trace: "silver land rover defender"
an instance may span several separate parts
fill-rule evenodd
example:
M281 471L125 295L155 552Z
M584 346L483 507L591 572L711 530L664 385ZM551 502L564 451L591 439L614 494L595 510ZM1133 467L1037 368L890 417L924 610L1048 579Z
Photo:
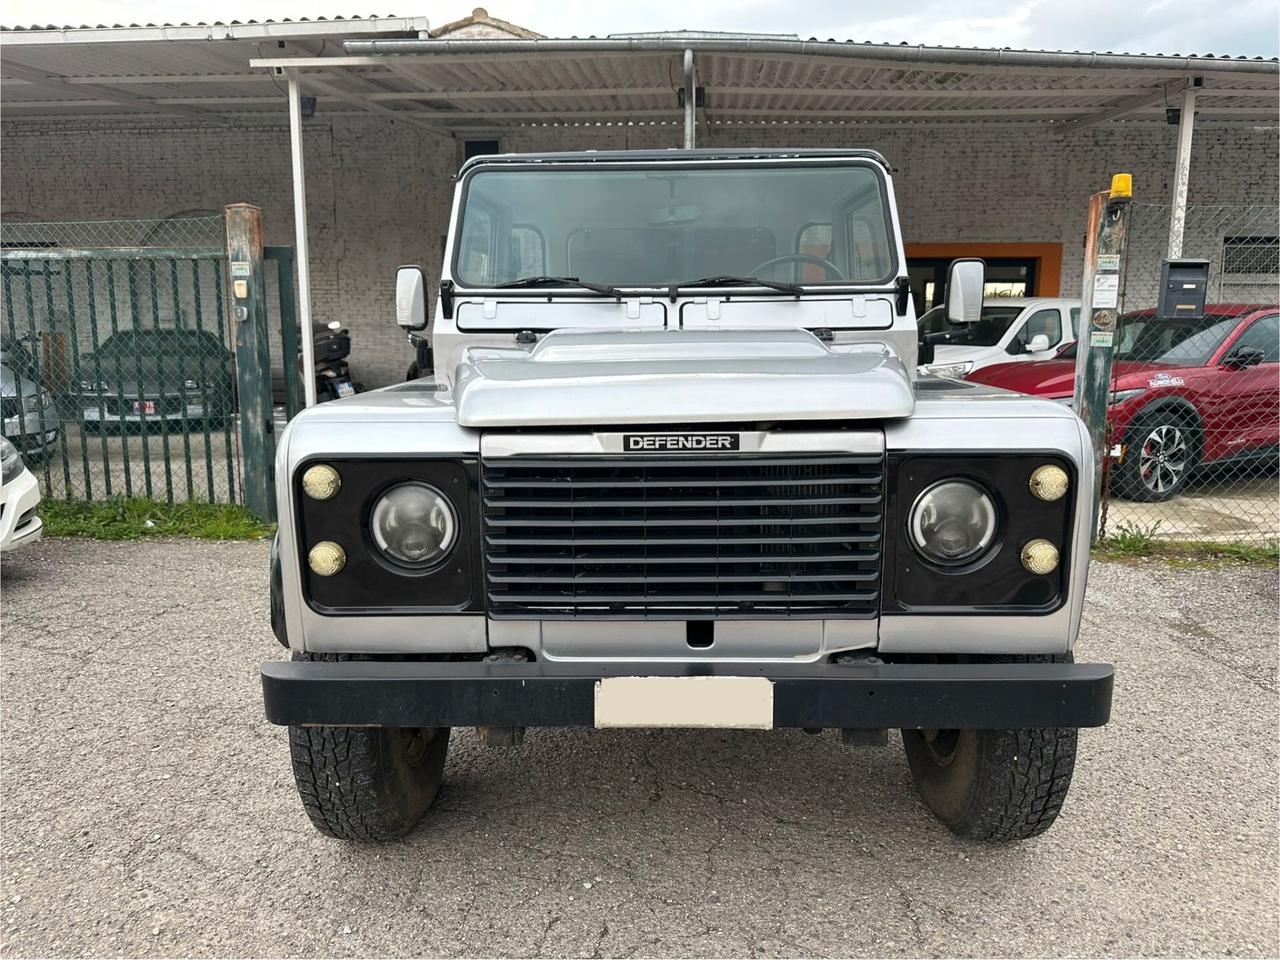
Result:
M1072 660L1087 575L1092 469L1089 439L1080 420L1062 404L916 374L919 346L889 166L872 151L692 150L495 156L472 159L460 172L430 338L436 375L307 409L281 435L276 466L279 524L272 571L272 627L293 658L261 667L267 719L287 726L302 804L321 832L356 841L405 835L426 813L440 786L452 726L475 727L486 742L516 745L530 726L830 728L851 744L879 744L897 727L923 803L961 837L1004 842L1040 834L1058 816L1071 778L1079 729L1108 721L1113 668ZM981 262L953 263L945 298L952 322L976 321L983 295ZM426 328L426 278L418 267L397 274L397 322L409 330Z

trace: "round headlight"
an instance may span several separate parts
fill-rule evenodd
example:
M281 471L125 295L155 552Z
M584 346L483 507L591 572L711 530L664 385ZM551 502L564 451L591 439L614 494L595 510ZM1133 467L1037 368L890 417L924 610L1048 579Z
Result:
M989 496L975 484L960 480L947 480L932 485L917 497L910 516L910 532L916 547L928 560L947 565L958 564L976 558L990 547L995 537L997 522L995 506Z
M444 557L454 545L457 535L457 521L452 505L440 491L425 483L414 481L396 485L377 500L371 516L370 529L375 545L382 554L394 562L413 567L429 566Z

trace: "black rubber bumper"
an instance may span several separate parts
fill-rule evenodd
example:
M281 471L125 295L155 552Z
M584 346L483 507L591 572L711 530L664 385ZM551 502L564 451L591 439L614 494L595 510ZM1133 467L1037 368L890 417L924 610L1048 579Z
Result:
M596 687L603 678L630 676L763 676L772 682L773 727L826 728L964 728L993 729L1102 726L1110 716L1114 670L1110 664L1037 663L848 665L831 663L744 665L647 664L640 670L635 665L550 663L270 661L261 670L267 720L280 725L350 725L406 727L469 726L595 726Z

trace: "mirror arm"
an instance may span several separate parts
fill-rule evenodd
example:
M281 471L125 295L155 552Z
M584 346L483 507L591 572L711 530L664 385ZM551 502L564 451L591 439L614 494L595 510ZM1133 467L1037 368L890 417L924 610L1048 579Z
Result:
M452 281L444 278L440 283L439 295L443 318L452 320L454 316L454 302L453 297L454 285Z
M899 277L896 284L896 302L895 306L897 315L902 315L906 313L909 304L910 290L910 285L909 278L905 277Z

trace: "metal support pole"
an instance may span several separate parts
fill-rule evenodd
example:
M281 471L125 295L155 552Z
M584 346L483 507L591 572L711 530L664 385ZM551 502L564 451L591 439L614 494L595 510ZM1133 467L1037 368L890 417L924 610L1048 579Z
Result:
M1167 257L1171 259L1180 258L1182 254L1193 134L1197 87L1193 82L1187 86L1183 92L1181 109L1179 117L1177 147L1175 165Z
M683 145L685 149L693 149L695 145L696 133L696 90L694 56L692 49L685 49L683 64L684 86L684 141Z
M296 70L288 73L288 88L296 249L296 261L298 284L298 306L300 315L304 402L306 408L316 404L314 346L312 330L309 277L309 257L302 128L300 83Z
M1093 453L1092 514L1091 537L1097 537L1106 466L1110 452L1107 440L1107 410L1128 218L1132 194L1132 177L1128 173L1113 176L1110 193L1095 194L1091 200L1082 293L1081 326L1075 373L1074 408L1089 430Z
M275 449L273 432L270 363L262 232L261 209L248 204L232 204L225 208L227 254L230 268L240 445L243 473L242 491L245 507L265 520L276 520L276 505L272 478Z

